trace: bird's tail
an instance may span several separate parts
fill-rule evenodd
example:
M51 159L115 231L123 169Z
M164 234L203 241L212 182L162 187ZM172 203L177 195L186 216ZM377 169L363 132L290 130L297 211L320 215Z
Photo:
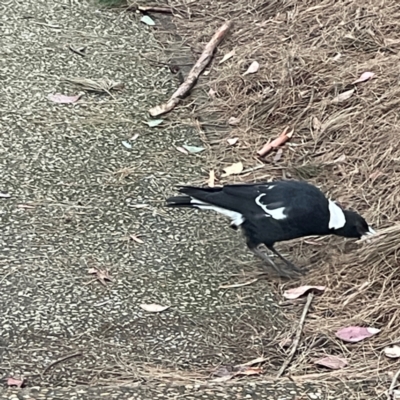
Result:
M209 198L208 197L209 194L221 191L221 188L201 188L188 186L184 186L179 188L179 192L185 195L179 196L171 197L166 200L167 206L172 207L195 207L200 204L208 203Z
M193 207L193 204L191 204L191 197L187 196L174 196L176 197L171 197L166 200L166 206L169 207Z

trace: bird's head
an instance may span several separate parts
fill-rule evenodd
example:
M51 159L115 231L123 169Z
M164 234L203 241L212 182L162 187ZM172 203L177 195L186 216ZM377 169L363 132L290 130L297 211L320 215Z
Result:
M345 216L346 222L342 228L335 230L334 234L345 237L352 238L356 238L360 239L363 236L369 236L377 234L367 223L363 217L357 213L353 211L347 210L342 210Z

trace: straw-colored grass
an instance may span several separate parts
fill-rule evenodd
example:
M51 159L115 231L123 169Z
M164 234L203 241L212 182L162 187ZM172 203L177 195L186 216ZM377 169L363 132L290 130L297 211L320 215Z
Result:
M387 359L381 352L385 346L400 339L400 278L398 272L398 259L400 252L399 206L400 202L400 124L399 120L400 88L399 81L400 3L395 0L303 0L242 0L237 2L214 1L168 0L169 5L176 11L175 21L179 34L192 46L195 58L212 35L225 20L232 19L235 25L230 34L217 50L209 75L199 81L197 90L215 90L216 96L198 112L212 116L219 129L214 131L207 120L207 134L212 146L211 168L219 172L231 162L242 161L247 169L263 164L247 174L226 178L232 181L257 181L272 178L302 178L316 184L345 207L359 211L382 235L372 242L356 244L336 238L324 238L322 247L301 241L294 255L304 261L311 259L311 272L300 282L289 283L294 286L301 284L323 284L328 287L324 294L315 298L304 328L304 339L289 372L295 375L319 373L312 360L325 354L345 355L350 365L342 372L331 374L343 378L361 376L373 377L399 366L396 360ZM347 345L336 339L334 333L338 328L354 324L381 328L380 334L359 344ZM274 154L267 155L264 160L259 160L256 153L265 142L278 136L288 126L294 129L293 139L284 146L281 160L274 160ZM374 79L353 86L353 82L365 71L375 72ZM339 94L352 89L356 89L350 99L337 103L332 100ZM261 65L258 73L242 76L253 60ZM221 57L234 48L236 55L220 65ZM240 118L239 125L228 128L227 121L232 117ZM238 145L231 147L225 140L229 137L239 137ZM297 308L293 318L294 327L300 312Z

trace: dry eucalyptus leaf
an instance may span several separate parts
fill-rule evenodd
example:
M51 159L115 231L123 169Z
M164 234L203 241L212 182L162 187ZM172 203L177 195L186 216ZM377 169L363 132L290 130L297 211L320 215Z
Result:
M351 326L343 328L336 332L336 336L340 339L347 342L355 343L370 337L380 332L380 329L368 327Z
M253 61L247 70L243 75L244 76L250 74L256 73L259 69L260 66L258 62L257 61Z
M220 60L219 64L221 64L229 59L235 55L235 50L233 50L231 51L223 56L224 57Z
M154 26L155 24L155 23L149 16L145 15L141 18L141 20L140 21L149 26Z
M241 162L237 162L239 163L235 163L223 169L225 173L220 176L222 177L226 177L232 175L238 174L242 172L243 170L243 163Z
M73 96L69 96L58 93L54 94L50 94L48 95L48 99L56 103L63 104L69 104L77 102L80 98L81 98L82 94L75 95Z
M332 100L333 105L334 104L337 104L347 100L354 94L355 90L353 89L346 91L342 93L341 93Z
M234 117L230 117L228 121L228 124L234 126L239 125L239 124L241 120L240 118Z
M159 313L164 311L171 307L169 306L164 306L156 304L141 304L140 307L144 310L151 313Z
M215 185L215 174L214 170L210 170L209 174L208 185L210 187L214 187Z
M384 353L387 357L395 359L400 358L400 346L398 345L392 345L394 346L389 346L384 348Z
M131 234L130 237L132 240L138 243L143 244L144 242L144 241L135 235L133 234Z
M336 356L330 355L323 358L319 359L314 362L315 364L319 365L335 370L341 369L348 365L348 363L346 359Z
M232 146L236 144L237 143L239 138L237 137L233 138L228 138L227 140L228 144Z
M354 84L365 82L371 79L375 76L375 73L371 72L364 72L358 79L351 83Z
M311 290L315 290L323 292L326 288L325 286L314 286L304 285L306 286L301 286L296 288L290 289L285 291L283 294L284 297L291 300L296 299L305 294L309 291Z

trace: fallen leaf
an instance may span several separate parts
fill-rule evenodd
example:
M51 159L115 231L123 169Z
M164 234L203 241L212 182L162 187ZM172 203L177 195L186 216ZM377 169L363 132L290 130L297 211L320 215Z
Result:
M240 375L250 376L253 375L258 375L263 373L263 369L261 368L250 367L248 368L244 368L235 373L235 376Z
M257 278L255 278L249 281L240 283L224 285L219 286L218 290L219 289L222 289L237 288L250 285L258 281L259 279Z
M371 72L364 72L358 79L351 83L354 84L352 85L359 83L365 82L371 79L375 76L375 73Z
M132 149L132 145L128 142L127 141L123 141L121 142L124 147L128 149Z
M112 282L112 278L110 276L108 271L106 270L100 270L96 268L90 268L88 271L89 274L92 274L96 275L96 278L99 282L105 286L106 286L106 281L108 281Z
M176 147L176 151L177 150L182 153L186 155L187 155L190 153L187 151L182 147L178 147L180 146Z
M144 242L144 241L135 235L133 234L131 234L130 237L132 240L138 243L143 244Z
M142 20L139 20L149 26L154 26L155 24L155 23L149 16L145 15L140 19Z
M270 142L265 144L262 149L257 152L257 154L261 157L262 157L269 153L271 150L276 148L282 145L288 141L293 136L294 130L292 130L288 133L287 134L288 127L286 127L282 133L275 139Z
M334 61L336 61L340 59L342 55L340 54L342 53L337 53L333 58Z
M139 134L137 133L129 139L132 141L135 141L139 136Z
M305 243L312 245L318 246L322 246L322 243L310 240L304 240L304 244Z
M171 307L169 306L164 306L156 304L140 304L140 307L144 310L151 313L159 313L164 311Z
M215 174L214 170L210 170L209 174L208 185L210 187L214 187L215 183Z
M230 117L228 121L228 124L234 126L239 124L241 120L240 118L236 117Z
M237 137L233 138L228 138L227 140L228 144L232 146L236 144L237 143L239 138Z
M12 196L8 193L1 193L0 191L0 198L9 198Z
M164 120L162 119L153 119L155 120L150 120L145 123L147 123L149 127L155 127L163 123Z
M225 168L222 170L226 172L220 176L222 177L226 177L232 175L238 174L243 171L243 163L241 162L237 162L239 163L235 163Z
M130 203L129 207L136 208L146 208L150 206L147 204L133 204L131 205Z
M384 353L387 357L392 358L400 358L400 346L398 345L392 345L394 346L389 346L384 348Z
M348 365L348 363L346 359L336 356L330 355L323 358L319 359L314 362L317 365L323 366L331 369L336 370L341 369Z
M10 386L15 386L19 388L23 385L24 381L24 379L23 378L19 379L11 377L10 376L7 380L7 385Z
M283 153L283 149L280 148L276 153L276 154L273 159L274 162L278 162L281 158Z
M181 146L190 153L195 154L195 153L199 153L205 150L205 148L203 147L194 146L186 145Z
M69 96L58 93L54 94L50 94L48 95L48 99L56 103L65 104L74 103L78 101L82 96L82 94L80 94L73 96Z
M257 61L253 61L247 70L243 75L244 76L248 74L251 74L255 73L259 70L259 66L260 66L258 62Z
M290 289L285 291L283 294L284 297L291 300L296 299L305 294L310 290L315 290L323 292L326 288L325 286L314 286L304 285L306 286L302 286L295 288Z
M222 59L220 60L219 64L221 64L231 58L235 55L235 50L233 50L224 55Z
M353 89L346 91L342 93L341 93L332 100L333 105L334 104L337 104L346 100L347 100L354 94L355 90Z
M370 337L380 332L380 329L367 327L349 326L351 327L346 327L341 329L336 332L336 337L344 341L354 343Z

